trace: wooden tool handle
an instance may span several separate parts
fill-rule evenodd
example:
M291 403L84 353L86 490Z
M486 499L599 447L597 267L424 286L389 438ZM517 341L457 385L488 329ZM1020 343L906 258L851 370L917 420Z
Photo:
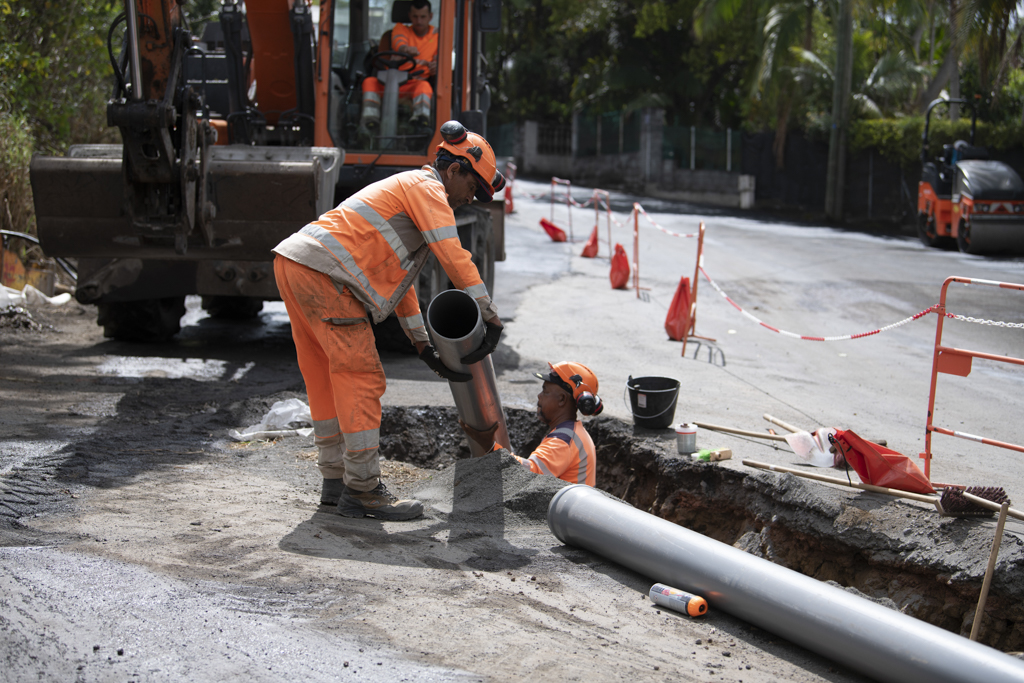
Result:
M762 417L767 421L783 428L790 432L795 433L801 431L806 431L782 421L766 413Z
M884 494L910 499L935 505L939 498L938 496L930 496L876 486L860 482L852 482L845 479L799 470L792 468L744 459L742 463L747 466L779 472L789 473L801 477Z
M975 504L995 512L1000 512L1002 506L992 501L976 496L965 491L961 491L962 494L966 499ZM1024 512L1011 508L1007 508L1007 514L1018 519L1024 520Z
M698 427L709 430L748 436L765 439L779 441L785 441L785 437L780 435L776 435L751 431L738 429L700 422L694 422Z

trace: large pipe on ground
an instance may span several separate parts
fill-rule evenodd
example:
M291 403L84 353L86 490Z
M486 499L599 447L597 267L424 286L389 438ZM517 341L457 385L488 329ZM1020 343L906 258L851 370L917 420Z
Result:
M975 681L1020 683L1024 678L1024 663L998 651L759 558L607 497L601 492L585 485L571 485L557 492L548 508L548 524L553 534L563 543L586 549L653 579L703 596L712 606L881 681L904 683L908 681L950 682Z
M471 374L473 379L467 383L448 381L459 415L469 426L484 431L497 421L498 428L495 434L495 441L510 447L505 417L497 390L492 360L489 355L477 363L468 366L461 363L461 358L479 347L484 337L484 325L478 305L472 297L463 291L454 289L442 292L430 302L427 312L427 323L434 346L442 362L451 370ZM469 438L470 449L474 457L482 456L486 450Z

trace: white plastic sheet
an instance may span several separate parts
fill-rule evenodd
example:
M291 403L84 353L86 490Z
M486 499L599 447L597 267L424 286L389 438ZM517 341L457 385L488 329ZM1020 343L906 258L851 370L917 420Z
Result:
M72 298L70 293L65 293L52 297L46 295L31 285L26 285L22 291L0 285L0 306L18 306L49 305L58 306L67 304Z
M274 403L266 415L262 418L261 422L239 430L233 429L229 430L228 435L236 441L246 441L263 440L281 437L291 437L296 436L307 437L313 434L313 427L303 428L292 428L292 423L303 423L312 425L312 419L308 405L298 399L293 398Z
M835 434L837 430L830 428L818 428L813 434L805 431L801 431L785 435L786 442L803 461L815 467L833 467L834 457L830 452L829 434Z

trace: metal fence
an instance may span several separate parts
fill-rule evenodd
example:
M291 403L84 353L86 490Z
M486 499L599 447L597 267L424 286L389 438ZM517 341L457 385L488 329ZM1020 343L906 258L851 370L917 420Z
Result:
M615 111L598 114L582 114L577 117L577 156L581 157L611 154L634 153L640 150L640 112L625 112Z
M710 170L739 171L742 158L741 142L742 136L740 131L729 129L725 131L691 126L665 125L662 134L662 159L673 159L675 167L694 170L703 169Z
M539 124L538 131L537 153L544 155L570 156L572 152L572 125L552 124Z
M488 126L487 140L491 144L496 156L503 157L515 156L515 140L518 127L517 123L505 123L491 126Z

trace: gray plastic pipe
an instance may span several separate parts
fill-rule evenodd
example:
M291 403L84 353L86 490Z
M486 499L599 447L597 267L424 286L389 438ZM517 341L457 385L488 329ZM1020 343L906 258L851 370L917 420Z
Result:
M983 681L987 683L1024 682L1024 663L998 651L759 558L632 507L585 485L571 485L557 492L548 508L548 524L553 534L563 543L586 549L659 582L703 596L710 605L880 681L903 683L910 681L948 682Z
M472 297L462 290L446 290L435 297L428 306L427 323L434 345L442 362L451 370L472 374L473 380L464 383L448 381L460 417L470 426L479 430L485 430L497 422L498 428L495 434L495 440L510 447L505 416L496 387L496 381L491 357L487 356L480 362L467 366L461 362L461 358L479 347L484 337L484 325L478 305ZM469 438L470 449L474 457L482 456L487 450Z

